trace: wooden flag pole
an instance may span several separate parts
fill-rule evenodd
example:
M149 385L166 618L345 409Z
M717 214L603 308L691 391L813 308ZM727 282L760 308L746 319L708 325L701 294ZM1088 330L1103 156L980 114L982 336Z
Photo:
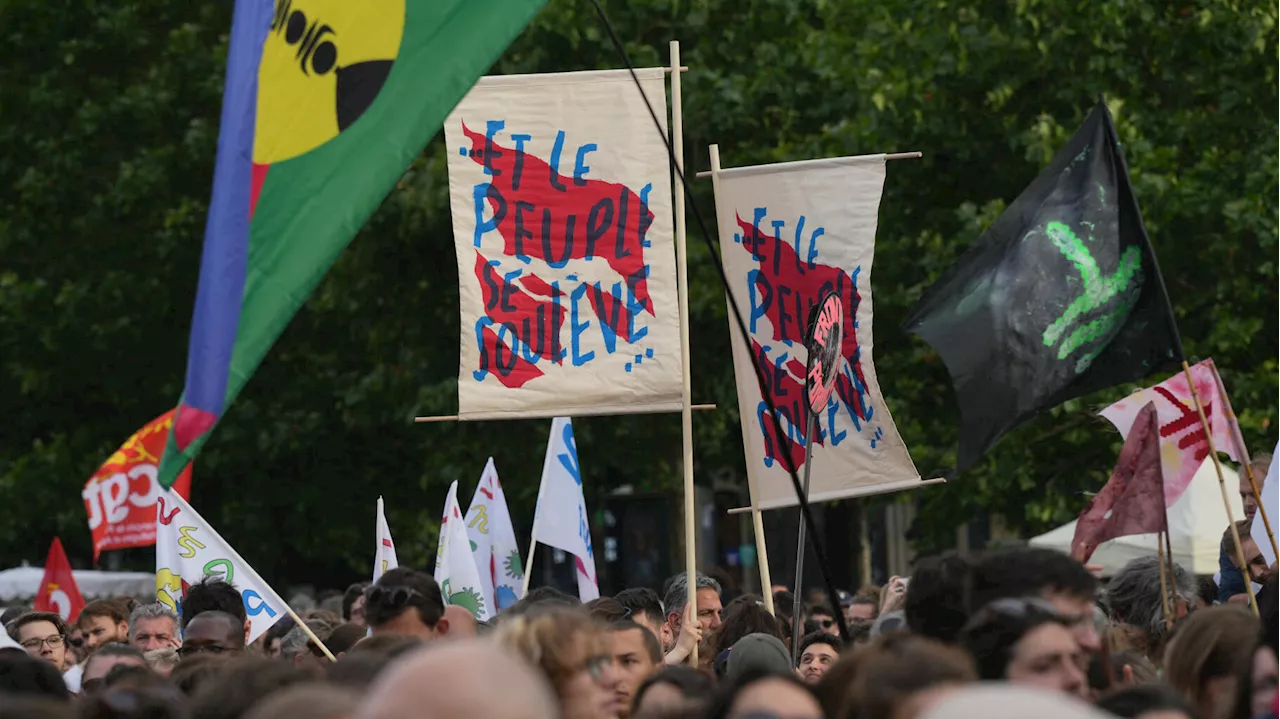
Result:
M1170 610L1169 580L1167 576L1166 557L1164 539L1167 535L1167 530L1157 534L1157 551L1158 555L1160 588L1165 629L1166 633L1172 629L1173 621L1173 616Z
M1195 407L1208 444L1209 454L1216 470L1223 502L1230 524L1230 531L1235 543L1236 555L1242 574L1253 614L1258 615L1259 611L1240 537L1230 505L1229 498L1221 465L1213 438L1212 432L1199 397L1197 389L1187 361L1183 359L1182 364L1183 372L1187 380Z
M750 504L749 511L751 512L761 589L765 607L770 614L775 613L771 578L761 510L760 511L756 487L749 474L748 485ZM721 167L718 144L711 144L709 150L713 191L713 196L719 197L719 174Z
M413 419L415 423L431 423L461 421L460 415L439 415L437 416L417 416ZM713 403L707 404L694 404L689 408L695 411L713 410L717 409L717 405Z
M1280 556L1270 520L1262 501L1261 489L1252 470L1252 462L1243 438L1237 417L1234 413L1224 384L1217 370L1216 365L1212 365L1213 372L1218 389L1221 404L1229 422L1232 438L1237 450L1237 455L1242 458L1242 462L1252 490L1257 501L1258 513L1261 517L1273 551L1273 555Z
M691 367L689 331L688 271L686 238L685 193L683 184L684 164L681 85L680 60L680 47L678 39L669 43L671 67L671 149L677 171L673 172L675 228L682 371L682 403L681 414L682 428L685 518L685 559L687 578L687 604L696 608L697 572L696 535L697 528L691 401ZM698 663L698 648L695 644L691 656L691 664L696 667Z

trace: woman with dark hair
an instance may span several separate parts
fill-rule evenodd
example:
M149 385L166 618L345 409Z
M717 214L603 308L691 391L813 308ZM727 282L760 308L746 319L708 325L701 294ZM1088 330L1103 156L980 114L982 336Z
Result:
M714 686L712 678L707 674L684 665L671 665L647 677L636 690L631 709L631 717L649 716L683 709L697 707L698 713L710 697Z
M823 719L823 711L811 690L792 673L782 674L750 670L743 673L722 685L714 697L706 715L706 719L740 719L770 716L792 719Z
M776 637L786 643L788 639L783 630L783 623L765 609L761 601L734 601L726 608L721 625L707 640L708 647L705 656L711 663L717 676L723 676L728 656L728 650L741 639L751 634L764 634Z
M1053 690L1087 699L1089 690L1084 671L1087 659L1076 640L1072 630L1072 623L1047 602L1036 597L998 599L991 602L975 613L960 633L960 645L973 656L981 680L1006 680L1013 683Z

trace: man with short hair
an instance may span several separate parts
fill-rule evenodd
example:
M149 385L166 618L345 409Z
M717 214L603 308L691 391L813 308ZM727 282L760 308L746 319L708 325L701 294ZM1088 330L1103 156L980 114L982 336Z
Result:
M414 637L427 641L441 638L449 633L449 621L444 615L445 610L440 587L430 575L408 568L400 567L388 571L372 586L367 589L365 610L366 620L374 635L391 634Z
M1251 520L1246 519L1235 522L1235 529L1240 538L1240 546L1246 563L1245 567L1240 567L1235 536L1230 526L1224 533L1221 546L1230 558L1233 566L1242 577L1241 592L1228 597L1228 603L1249 604L1248 593L1244 590L1243 583L1245 577L1259 585L1265 584L1272 574L1271 568L1267 565L1259 547L1250 534Z
M614 689L620 705L619 718L628 719L636 690L653 672L664 665L661 648L652 632L634 621L623 619L610 624L610 635L612 643L611 654L618 675L621 679Z
M129 631L128 615L125 614L119 604L109 600L99 599L88 602L81 611L76 622L84 637L86 653L91 656L99 647L108 643L128 641Z
M668 652L667 663L678 663L691 654L692 646L688 641L681 641L681 632L686 614L688 579L687 574L682 573L671 577L663 604L666 620L671 636L677 638L676 645ZM721 626L721 587L713 578L698 572L695 576L696 588L696 605L689 614L696 618L697 627L692 627L686 633L686 637L694 637L696 642L702 634L709 632ZM683 651L683 655L673 662L672 655Z
M370 582L357 582L348 586L343 596L342 605L342 616L345 622L362 626L366 626L365 615L365 601L364 592L370 586Z
M1223 603L1247 603L1248 601L1243 572L1238 568L1233 539L1229 546L1227 540L1231 534L1229 527L1220 546L1219 572L1215 580L1218 585L1218 600ZM1238 487L1244 511L1245 527L1251 527L1251 522L1257 511L1258 501L1246 471L1239 472ZM1255 454L1249 465L1256 480L1261 483L1268 473L1272 458L1270 453ZM1241 530L1242 541L1250 534L1250 529Z
M165 605L157 603L139 605L130 615L128 643L143 652L161 649L181 647L182 642L178 631L179 617Z
M188 587L181 604L181 615L184 630L196 616L207 611L217 611L236 617L242 624L246 637L249 630L247 615L241 593L230 583L209 575L197 583Z
M819 631L808 634L801 639L800 648L796 670L802 681L811 685L816 685L838 658L842 645L839 638L827 632Z
M108 673L117 665L130 665L149 669L149 665L140 649L123 643L111 642L98 647L85 663L81 683L82 693L86 695L93 694L99 689Z
M872 622L877 618L879 603L877 599L866 596L853 596L844 611L846 620L851 624L855 622Z
M1075 559L1059 551L1042 548L1020 548L989 554L979 559L973 567L970 612L974 612L992 601L1003 598L1038 597L1052 605L1068 622L1079 646L1088 653L1095 654L1101 650L1101 641L1094 623L1094 605L1098 584L1097 578ZM918 583L913 581L909 587L915 587Z
M809 621L816 623L819 630L824 631L831 631L835 626L835 621L830 609L827 605L822 604L811 605L807 613Z
M233 654L244 653L245 646L244 621L238 617L226 612L215 610L207 610L201 612L187 622L184 630L183 645L179 650L179 655L185 659L201 653L222 654Z
M67 668L66 640L68 633L66 622L58 614L47 612L29 612L13 620L7 627L8 635L24 649L31 657L49 662L61 673Z
M648 588L643 587L626 589L616 594L614 599L629 612L627 618L650 630L659 641L660 645L665 646L664 636L665 618L661 602L656 592Z

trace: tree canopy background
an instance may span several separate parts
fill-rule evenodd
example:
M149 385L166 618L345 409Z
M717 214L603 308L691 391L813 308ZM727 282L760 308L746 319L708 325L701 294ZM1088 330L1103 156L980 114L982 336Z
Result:
M899 328L907 310L925 287L1001 212L1077 127L1100 92L1112 108L1148 229L1162 265L1190 357L1216 359L1252 450L1273 446L1277 408L1277 9L1274 4L1220 0L609 0L606 7L637 65L665 65L669 39L682 41L687 165L691 171L708 167L706 145L718 142L726 166L886 151L922 150L925 158L889 165L874 265L875 360L886 399L922 473L951 466L960 414L938 355ZM77 565L92 555L80 489L91 472L135 429L175 404L182 389L189 327L214 160L231 2L10 0L0 15L0 409L0 566L42 559L52 535L60 535ZM430 567L445 490L456 477L468 497L488 455L494 456L515 516L531 518L548 421L412 425L413 415L455 413L459 323L443 139L437 135L355 240L264 362L195 464L193 504L272 582L355 578L369 573L373 499L384 495L402 563ZM981 507L1027 535L1072 518L1106 479L1121 441L1093 412L1132 388L1116 388L1055 409L1005 438L981 465L950 484L914 493L923 519L913 531L922 550L942 545ZM723 292L690 221L693 398L721 408L694 414L698 478L744 472ZM679 415L585 418L574 423L589 502L620 484L661 491L679 487ZM553 0L496 65L492 73L566 71L621 66L588 2ZM695 184L703 215L714 222L708 181ZM149 550L138 550L128 564L149 568Z

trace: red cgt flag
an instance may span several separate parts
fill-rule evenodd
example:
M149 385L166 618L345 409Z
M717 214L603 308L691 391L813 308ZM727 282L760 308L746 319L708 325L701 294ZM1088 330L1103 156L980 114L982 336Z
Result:
M88 480L82 493L94 542L94 564L102 551L135 547L151 546L155 543L156 501L162 491L157 479L159 459L163 452L174 413L170 410L145 425L127 440ZM186 465L173 488L185 499L189 498L192 465Z
M74 621L85 604L74 578L71 567L59 538L55 537L52 542L45 565L43 577L33 605L36 611L52 612L58 614L69 622Z
M1079 517L1071 547L1072 556L1083 562L1089 559L1100 543L1117 537L1167 531L1167 523L1157 410L1154 403L1148 402L1137 414L1123 445L1118 461L1110 479L1100 492L1091 499Z

